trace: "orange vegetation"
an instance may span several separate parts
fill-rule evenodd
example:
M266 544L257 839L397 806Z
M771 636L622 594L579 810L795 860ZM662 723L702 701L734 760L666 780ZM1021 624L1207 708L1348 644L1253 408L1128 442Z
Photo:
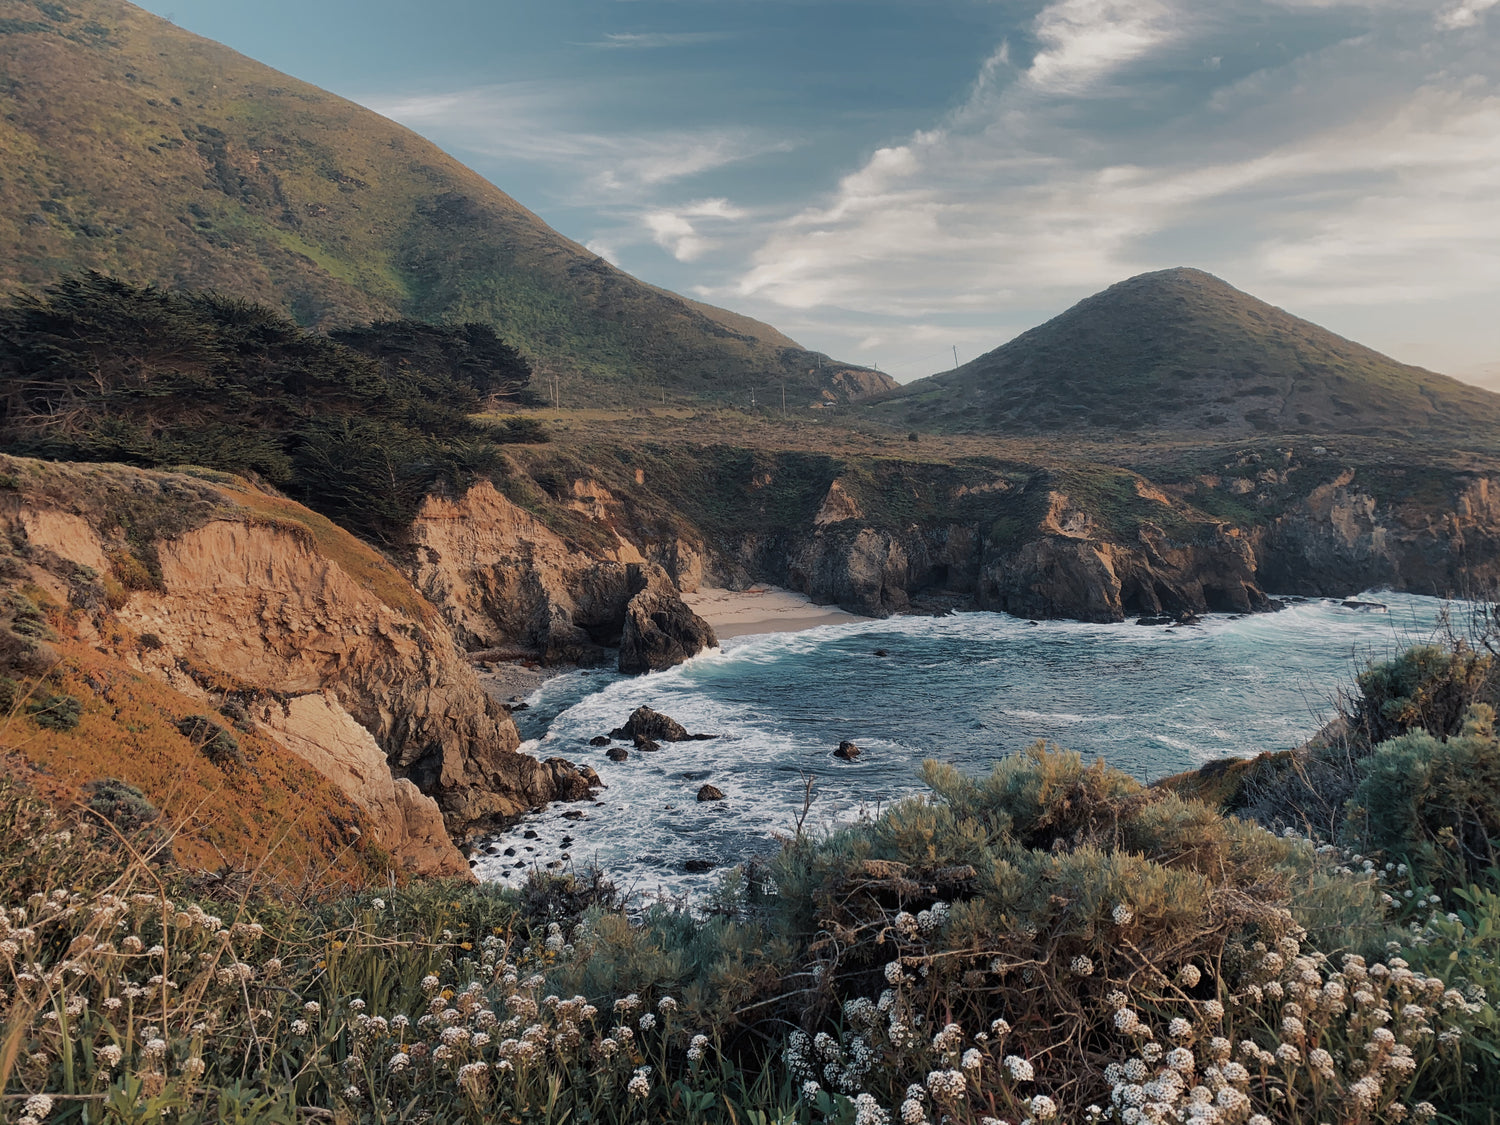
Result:
M181 866L192 869L257 869L269 880L301 886L358 885L385 878L388 858L374 847L360 843L361 813L328 781L268 737L233 729L244 764L215 765L176 724L181 718L205 714L229 727L208 701L191 698L78 641L65 640L55 646L62 661L47 682L52 690L74 696L82 705L78 726L66 731L45 729L19 708L0 724L0 749L19 755L37 772L33 780L39 790L59 804L75 802L88 782L111 777L137 787L162 812L161 825L173 835L173 856Z

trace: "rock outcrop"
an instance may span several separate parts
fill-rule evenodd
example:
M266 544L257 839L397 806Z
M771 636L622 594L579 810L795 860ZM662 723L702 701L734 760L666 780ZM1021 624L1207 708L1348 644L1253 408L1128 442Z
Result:
M447 616L460 642L470 649L516 647L552 663L599 663L606 647L622 643L631 601L650 585L664 608L682 590L695 590L703 569L702 552L676 536L639 546L617 530L623 519L613 495L600 483L582 477L572 482L559 509L585 520L593 535L587 545L569 540L500 493L489 481L479 483L457 500L433 496L424 501L412 525L412 577L419 590ZM689 656L692 630L686 621L667 632ZM637 635L651 616L649 609L637 622ZM642 586L640 572L650 576Z
M629 566L628 580L633 593L627 607L621 636L618 667L622 673L633 674L664 670L682 663L705 649L717 647L718 640L711 626L684 604L677 589L664 570L652 564Z
M688 740L690 736L684 727L669 717L642 705L634 711L623 725L610 732L610 738L626 741L645 739L674 742Z
M1303 595L1340 595L1363 588L1388 587L1421 594L1482 596L1500 583L1500 478L1479 474L1455 476L1445 503L1380 500L1354 469L1347 469L1253 532L1263 582L1270 588Z
M0 496L0 526L45 565L34 576L57 600L75 607L79 636L98 636L106 619L127 664L215 707L232 697L236 711L330 780L365 814L366 830L404 866L424 874L462 874L468 870L449 836L513 818L563 794L588 796L577 772L518 753L518 734L506 711L488 698L441 617L382 556L307 509L229 478L201 479L108 466L69 466L5 458L4 469L21 484Z
M1107 535L1087 511L1074 507L1066 495L1053 492L1036 537L1011 550L991 549L981 567L977 600L980 606L1026 617L1069 617L1096 622L1118 622L1133 614L1154 616L1213 611L1250 612L1272 607L1258 583L1256 556L1239 529L1205 521L1194 526L1192 539L1174 538L1153 522L1140 522L1132 543ZM1167 497L1158 498L1168 512Z

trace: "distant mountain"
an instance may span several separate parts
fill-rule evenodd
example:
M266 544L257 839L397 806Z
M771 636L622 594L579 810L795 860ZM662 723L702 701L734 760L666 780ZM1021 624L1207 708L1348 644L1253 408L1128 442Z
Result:
M918 380L873 402L868 409L893 424L958 432L1013 433L1090 430L1198 431L1215 438L1274 432L1384 434L1500 432L1500 395L1394 360L1265 303L1198 269L1178 268L1134 276L1084 300L1058 316L953 371Z
M86 268L133 281L221 291L287 309L301 325L331 328L389 318L488 323L536 363L539 390L557 377L566 405L644 402L662 396L740 402L786 384L789 402L843 401L895 385L880 373L822 360L770 326L645 285L553 230L531 212L422 138L373 112L266 67L118 0L0 0L0 289L43 284Z

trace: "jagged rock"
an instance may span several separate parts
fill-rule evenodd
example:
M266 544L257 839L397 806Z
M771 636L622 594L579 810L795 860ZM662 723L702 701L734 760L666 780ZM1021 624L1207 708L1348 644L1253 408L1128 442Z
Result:
M538 839L538 833L533 829L528 829L523 832L523 838L528 839Z
M601 747L608 746L611 740L608 736L595 736L589 740L589 745L595 747Z
M716 787L710 784L705 784L697 791L697 801L702 802L724 800L724 793Z
M555 799L562 801L587 800L592 796L589 780L577 767L564 758L547 758L543 764L550 772L552 777Z
M616 762L623 762L627 760L629 756L627 751L621 747L611 747L606 753L606 757L610 760Z
M834 757L847 761L853 761L859 757L861 750L853 741L844 740L839 743L837 748L833 753Z
M704 873L712 870L717 866L714 861L703 859L691 859L686 861L683 865L685 871L691 873Z
M633 741L645 738L660 741L672 742L685 741L691 737L683 726L664 714L659 713L643 705L632 713L624 725L612 731L609 737L624 741Z
M641 737L637 737L634 743L636 750L644 752L658 752L661 748L658 742L648 738Z
M578 767L578 771L592 789L606 787L597 773L592 767L586 765Z
M1173 623L1173 618L1166 615L1157 615L1153 616L1143 616L1137 619L1135 623L1140 626L1158 626L1169 625Z
M707 648L717 647L718 640L711 626L683 603L676 587L663 569L657 566L632 564L629 568L629 582L632 595L627 607L621 636L618 666L621 673L640 673L663 670L678 665Z
M889 650L882 648L877 648L873 654L877 657L889 657Z
M580 820L584 819L586 815L583 810L574 809L566 811L562 814L564 819L576 820Z

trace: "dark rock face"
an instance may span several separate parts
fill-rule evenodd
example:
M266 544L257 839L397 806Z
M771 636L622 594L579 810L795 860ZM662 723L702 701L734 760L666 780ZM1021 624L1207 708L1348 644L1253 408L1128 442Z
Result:
M1342 596L1359 589L1383 587L1437 596L1490 589L1500 582L1500 478L1480 474L1455 476L1440 503L1384 500L1351 469L1309 492L1306 497L1269 524L1253 531L1263 582L1268 588L1300 595Z
M1066 498L1058 497L1039 537L1013 551L987 558L980 577L979 605L1024 617L1068 617L1097 622L1120 622L1129 614L1156 617L1208 612L1248 612L1275 608L1257 583L1255 554L1233 528L1208 526L1199 542L1177 543L1152 524L1142 524L1134 543L1119 543L1095 533L1085 517L1064 508Z
M642 737L638 737L635 741L634 745L637 750L643 752L658 752L661 748L659 743L651 739Z
M561 801L586 800L592 798L592 789L599 784L598 775L591 769L582 772L570 762L561 758L549 758L542 763L550 773L554 787L555 799Z
M606 753L606 757L610 760L616 762L623 762L627 760L629 756L628 752L622 747L611 747Z
M669 717L643 706L634 711L625 724L611 732L610 737L622 741L634 741L642 739L670 742L688 741L691 737L683 726Z
M595 747L601 747L608 746L611 740L606 736L595 736L589 740L589 745Z
M854 742L844 739L833 753L834 757L847 761L853 761L859 757L861 750Z
M702 873L710 871L714 869L716 865L713 861L704 859L690 859L685 862L683 867L686 872L693 873Z
M724 800L724 793L716 787L710 784L705 784L699 790L697 794L697 801L702 802L715 801Z
M719 642L711 626L683 603L676 587L663 569L653 564L641 565L632 564L629 568L630 600L626 608L620 644L618 667L622 673L633 674L664 670L682 663L707 648L716 647Z

